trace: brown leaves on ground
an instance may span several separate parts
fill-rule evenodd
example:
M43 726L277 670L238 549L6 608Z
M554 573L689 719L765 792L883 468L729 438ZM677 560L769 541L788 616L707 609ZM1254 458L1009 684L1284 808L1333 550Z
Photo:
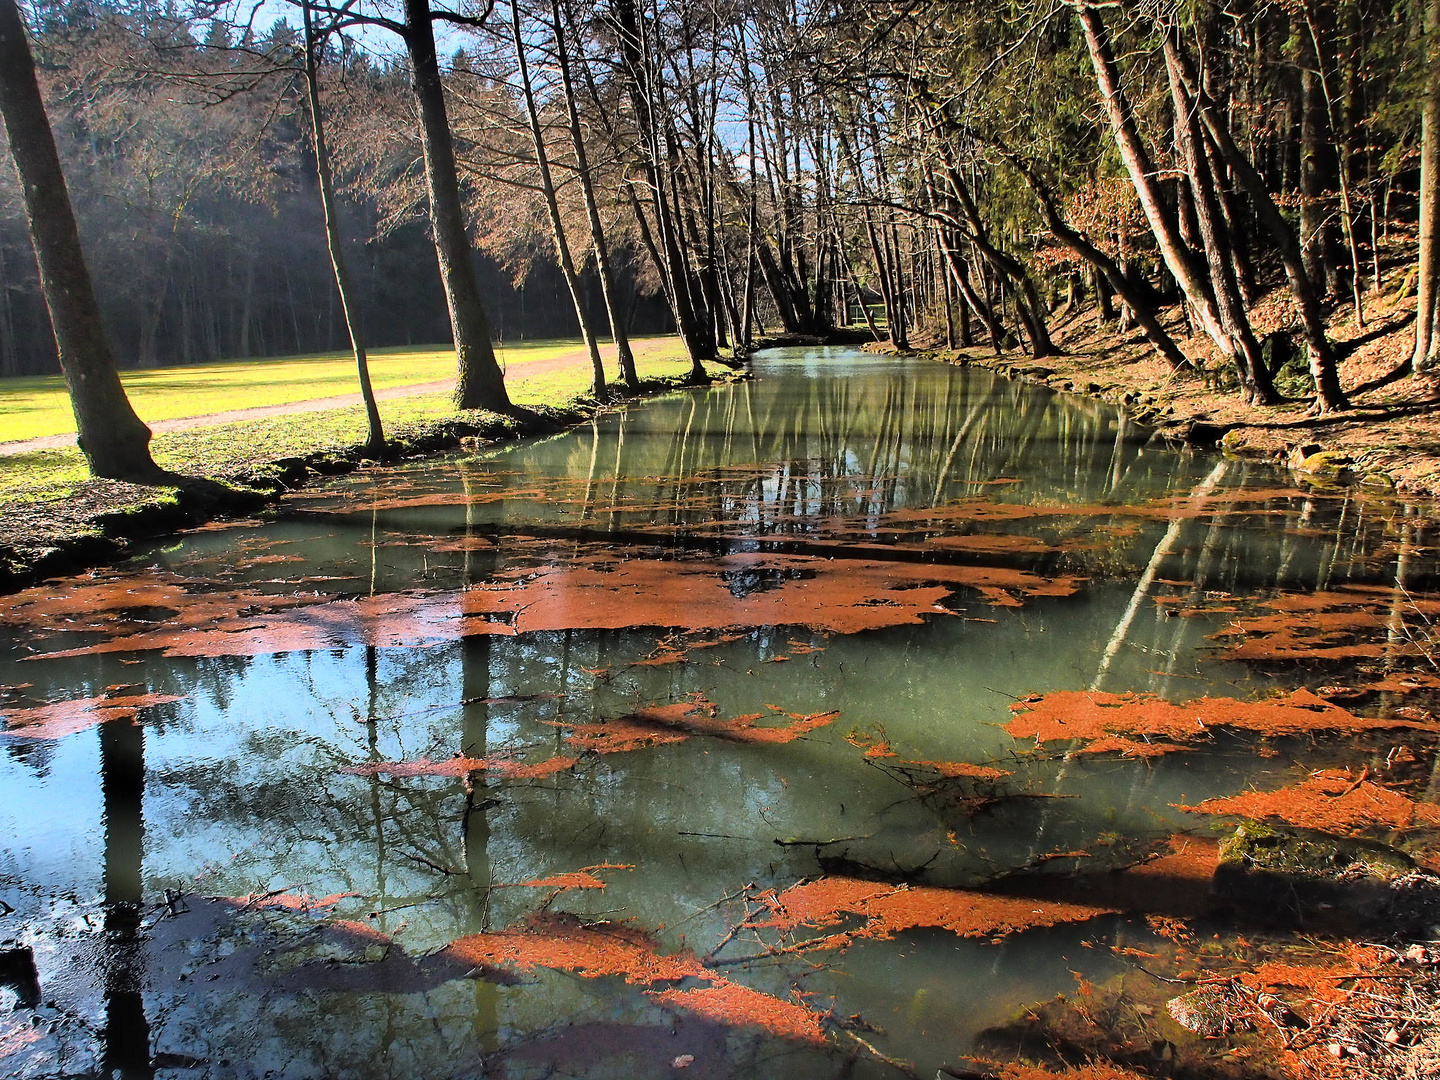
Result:
M1407 967L1403 957L1386 948L1315 940L1300 944L1250 943L1240 938L1210 939L1164 948L1165 957L1151 953L1143 970L1132 970L1099 987L1083 982L1078 993L1033 1006L1021 1017L980 1034L977 1050L989 1059L1018 1053L1045 1061L1045 1066L997 1066L994 1072L1007 1080L1044 1080L1051 1077L1203 1076L1212 1080L1249 1080L1284 1077L1288 1080L1329 1080L1430 1075L1406 1070L1407 1057L1428 1044L1434 975Z
M1238 816L1259 820L1276 820L1292 825L1340 835L1353 836L1379 828L1395 830L1415 826L1430 828L1440 827L1440 807L1416 802L1404 795L1369 780L1364 771L1358 777L1348 770L1317 770L1300 783L1268 792L1245 792L1229 798L1213 798L1195 806L1176 806L1180 810L1198 814Z
M1152 754L1172 752L1207 737L1212 729L1250 732L1266 736L1285 736L1313 733L1355 733L1379 730L1409 729L1440 733L1440 724L1405 718L1367 718L1355 714L1302 688L1279 697L1254 702L1230 698L1202 698L1175 704L1147 694L1061 691L1044 695L1034 695L1010 707L1017 715L1003 728L1015 738L1035 738L1039 743L1073 739L1085 743L1076 753L1111 751Z

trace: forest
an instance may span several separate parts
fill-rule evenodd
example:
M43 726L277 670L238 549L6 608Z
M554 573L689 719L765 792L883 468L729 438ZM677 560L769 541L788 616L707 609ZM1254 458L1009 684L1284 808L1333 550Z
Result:
M446 286L423 257L428 234L439 239L432 185L451 157L467 252L499 338L557 325L607 336L670 323L700 359L774 333L821 335L854 321L897 345L978 343L1048 355L1056 312L1092 304L1123 333L1138 329L1172 366L1208 369L1250 401L1276 401L1275 375L1300 357L1318 410L1345 408L1329 321L1339 311L1364 329L1367 305L1385 289L1417 295L1412 364L1434 363L1437 79L1436 6L1423 0L1217 4L871 4L632 3L386 10L361 6L109 5L91 0L29 9L36 60L114 353L123 366L331 349L348 343L329 262L314 163L321 130L363 331L378 345L443 339ZM18 190L8 174L0 187L0 373L51 371L55 361ZM1258 321L1255 308L1273 298L1284 316ZM421 93L428 65L438 85Z

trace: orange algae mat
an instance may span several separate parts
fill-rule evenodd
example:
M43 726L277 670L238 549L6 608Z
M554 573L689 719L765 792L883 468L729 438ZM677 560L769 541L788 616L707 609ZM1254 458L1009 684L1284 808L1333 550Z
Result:
M774 928L788 934L802 927L823 929L859 919L864 923L806 943L806 947L837 948L861 938L885 939L912 928L941 928L959 936L998 940L1006 935L1033 928L1082 921L1112 913L1115 909L1084 904L945 888L896 886L844 877L824 877L768 897L768 912L749 924L758 928Z
M859 559L744 553L712 559L628 559L607 555L551 566L507 570L493 581L462 591L406 592L342 599L314 593L279 596L242 588L190 591L184 578L152 571L144 577L113 571L83 580L33 589L0 600L0 625L41 628L51 637L68 632L96 633L105 640L44 654L58 656L151 650L187 657L242 656L359 644L410 648L474 635L653 626L697 631L796 624L834 633L852 633L915 623L946 610L942 605L960 589L973 590L992 605L1019 606L1023 597L1074 595L1081 580L1000 567L924 565ZM738 598L727 575L748 569L790 575L769 588Z
M1214 728L1276 736L1324 732L1343 733L1403 729L1440 733L1440 724L1402 718L1366 718L1355 714L1302 688L1280 697L1254 701L1226 698L1199 698L1178 705L1148 694L1065 691L1033 696L1011 706L1016 715L1003 729L1016 738L1032 738L1041 743L1059 740L1085 741L1091 751L1112 749L1132 753L1155 753L1184 748L1177 744L1203 739ZM1125 736L1168 740L1171 745L1152 743L1144 747Z
M1214 637L1241 639L1223 654L1226 659L1257 661L1287 661L1313 659L1354 660L1423 656L1430 625L1440 613L1440 597L1401 592L1388 587L1355 585L1305 594L1284 594L1260 604L1272 613L1234 619Z
M361 776L389 776L393 778L409 778L423 776L439 776L463 778L478 772L491 773L500 779L514 780L543 778L574 767L580 759L571 757L555 757L534 763L526 763L507 758L472 758L458 755L449 759L434 761L424 758L408 762L382 762L346 767L340 772Z
M573 916L541 914L522 927L472 935L457 940L442 951L445 956L474 966L532 973L539 969L562 971L588 978L616 977L641 988L664 1004L684 1009L732 1026L757 1026L779 1036L813 1044L825 1041L820 1015L807 1008L742 985L710 972L692 953L661 954L649 934L633 925L618 923L583 924ZM706 985L681 989L662 985L690 979L703 981Z
M1144 1075L1104 1062L1097 1062L1055 1071L1039 1067L1021 1064L1008 1064L1001 1066L995 1074L999 1080L1146 1080Z
M750 744L777 744L790 742L815 729L830 724L840 715L837 711L813 714L783 713L793 721L783 726L763 727L755 723L768 714L748 714L726 720L718 717L718 707L698 694L691 700L663 705L648 706L614 720L591 724L543 721L554 726L567 728L566 741L578 750L602 754L620 753L684 741L697 735ZM576 756L555 756L531 764L508 757L475 758L458 755L448 759L366 763L343 768L343 774L400 778L431 776L463 778L483 772L502 780L540 779L574 768L581 760Z
M592 724L550 722L570 729L565 740L576 748L604 754L630 751L644 747L680 742L696 735L714 737L736 742L756 744L774 744L790 742L815 729L832 723L840 714L836 711L813 714L784 713L793 723L776 727L758 727L755 722L765 717L764 713L747 714L727 720L718 717L718 707L701 696L691 701L646 707L611 721ZM774 712L782 711L772 706Z
M11 736L30 739L58 739L106 722L134 720L142 709L184 700L182 696L158 694L92 697L55 702L35 707L0 710L1 733Z
M1288 824L1343 835L1354 835L1377 828L1440 827L1440 807L1421 803L1368 780L1363 771L1358 778L1345 770L1322 770L1311 773L1302 783L1269 792L1246 792L1232 797L1210 799L1196 806L1178 806L1186 812L1211 815L1231 815L1261 820L1276 819Z
M634 864L601 863L583 867L578 870L562 872L528 880L511 885L495 884L493 888L512 887L526 887L589 890L604 890L608 884L598 877L593 871L610 870L634 870Z

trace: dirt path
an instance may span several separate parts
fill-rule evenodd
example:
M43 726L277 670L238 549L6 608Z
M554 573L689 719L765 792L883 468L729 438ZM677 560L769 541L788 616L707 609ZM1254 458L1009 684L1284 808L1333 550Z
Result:
M353 393L150 422L152 432L158 434L283 415L323 411L362 404L361 394ZM559 356L518 362L510 367L515 373L526 377L541 376L581 363L588 364L590 359L582 347ZM0 458L49 449L63 448L75 445L76 437L72 433L0 443ZM454 385L453 378L386 388L376 391L376 400L391 400L450 390Z

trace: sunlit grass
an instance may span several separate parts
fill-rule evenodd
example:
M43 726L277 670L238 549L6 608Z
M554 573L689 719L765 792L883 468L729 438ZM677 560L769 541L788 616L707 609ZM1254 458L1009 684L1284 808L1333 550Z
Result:
M366 433L363 407L357 405L312 412L285 414L155 435L152 444L153 456L162 467L188 475L221 476L251 464L327 451L338 451L363 443ZM563 407L587 395L592 387L589 360L582 357L560 369L526 376L525 363L574 351L575 343L547 343L508 351L507 384L513 402L526 407ZM89 475L77 449L67 447L0 457L0 504L65 498ZM456 412L448 390L380 401L379 406L388 432L403 434L406 425L454 418L474 421L494 414ZM685 376L690 366L678 337L635 342L637 368L642 379ZM312 361L290 359L285 361L260 361L250 366L260 369L272 363L291 367ZM310 393L289 400L302 400L330 394ZM447 356L453 377L454 355L449 351ZM609 363L606 375L615 378L614 365ZM431 381L412 377L404 383Z
M121 377L135 410L146 423L355 393L358 389L353 357L349 352L233 361L122 372ZM15 441L74 433L74 420L62 377L55 376L0 379L0 441ZM422 346L380 349L370 355L370 379L377 390L454 379L456 358L451 347ZM501 365L518 375L529 364L579 350L579 340L562 339L496 346ZM636 343L637 350L661 341L668 347L675 339L648 339ZM603 352L611 372L613 367L613 346Z

